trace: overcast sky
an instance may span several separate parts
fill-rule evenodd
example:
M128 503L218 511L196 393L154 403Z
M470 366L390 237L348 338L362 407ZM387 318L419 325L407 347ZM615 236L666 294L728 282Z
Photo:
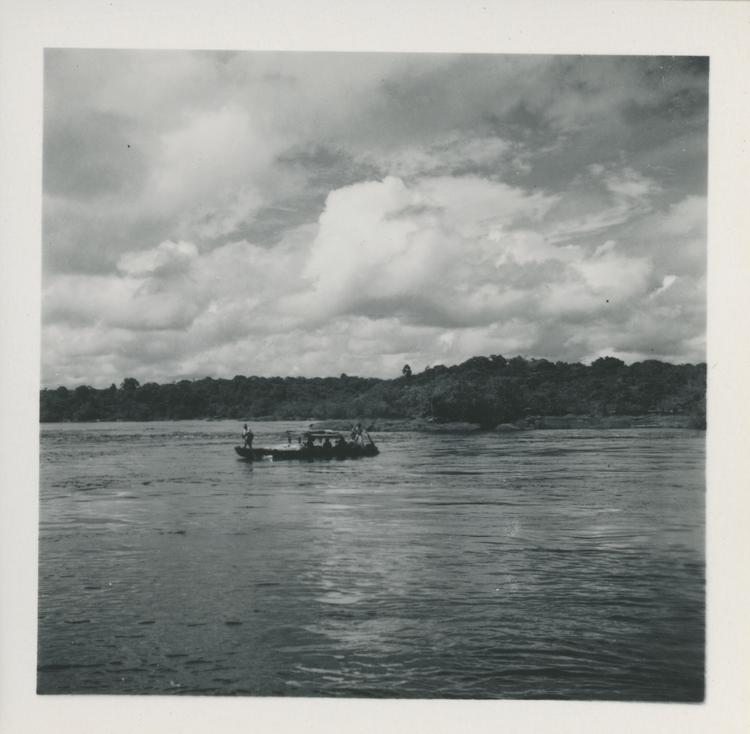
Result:
M608 353L630 362L647 358L684 362L705 361L706 194L708 67L706 60L688 58L101 51L56 50L45 53L43 385L106 385L132 375L142 382L237 375L338 375L397 376L405 362L418 372L428 365L457 363L473 355L501 354L585 362Z

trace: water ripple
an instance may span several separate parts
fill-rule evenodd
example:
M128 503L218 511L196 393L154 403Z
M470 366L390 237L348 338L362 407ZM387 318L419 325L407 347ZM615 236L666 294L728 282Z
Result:
M564 431L439 436L403 433L382 435L380 457L356 462L246 464L233 455L237 426L229 422L44 426L41 441L39 692L459 698L548 698L661 701L702 701L705 625L703 435L687 431ZM262 423L253 426L260 444L300 425Z

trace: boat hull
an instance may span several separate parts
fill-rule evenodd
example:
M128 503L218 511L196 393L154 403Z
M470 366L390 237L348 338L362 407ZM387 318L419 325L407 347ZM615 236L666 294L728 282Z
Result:
M250 461L257 461L268 457L274 460L295 460L342 459L359 458L378 455L379 451L375 444L364 446L347 446L327 448L320 446L285 449L251 448L235 446L236 453L241 457Z

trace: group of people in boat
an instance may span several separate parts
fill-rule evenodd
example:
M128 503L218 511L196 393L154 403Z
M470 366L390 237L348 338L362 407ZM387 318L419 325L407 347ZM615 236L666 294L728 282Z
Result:
M359 423L355 426L352 426L351 430L350 435L351 440L356 444L361 446L365 446L365 432L361 423Z
M325 449L340 448L350 446L366 446L366 436L370 439L360 422L356 426L352 425L350 432L350 441L348 441L340 434L336 440L335 444L332 444L329 436L323 437L321 446ZM243 426L242 434L243 446L246 448L252 448L254 435L246 422ZM311 432L306 434L304 446L308 448L312 448L316 445L314 434ZM287 444L291 446L291 434L288 430L286 433L287 440ZM297 442L302 446L302 437L299 437Z
M350 448L354 446L359 446L364 447L366 444L364 431L360 423L356 427L352 427L350 434L350 439L348 442L343 435L316 437L312 432L307 434L304 445L308 448L312 448L316 445L315 440L317 438L321 440L320 446L324 449L341 448ZM335 442L330 441L335 437Z
M304 446L307 448L311 448L315 447L315 439L312 434L308 434L305 441ZM322 439L321 447L325 449L331 449L335 445L331 443L330 437L327 436ZM339 437L335 444L337 448L345 445L344 437ZM299 440L301 444L301 438Z

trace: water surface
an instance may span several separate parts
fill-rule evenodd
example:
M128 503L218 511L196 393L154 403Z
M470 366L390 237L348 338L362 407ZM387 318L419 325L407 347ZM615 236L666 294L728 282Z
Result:
M211 694L222 695L586 699L696 702L703 699L704 631L704 433L681 430L559 430L441 436L413 433L374 434L382 452L378 457L343 461L245 463L232 452L241 425L231 422L45 424L41 433L41 466L38 690L43 693ZM301 423L252 423L256 445L275 443Z

